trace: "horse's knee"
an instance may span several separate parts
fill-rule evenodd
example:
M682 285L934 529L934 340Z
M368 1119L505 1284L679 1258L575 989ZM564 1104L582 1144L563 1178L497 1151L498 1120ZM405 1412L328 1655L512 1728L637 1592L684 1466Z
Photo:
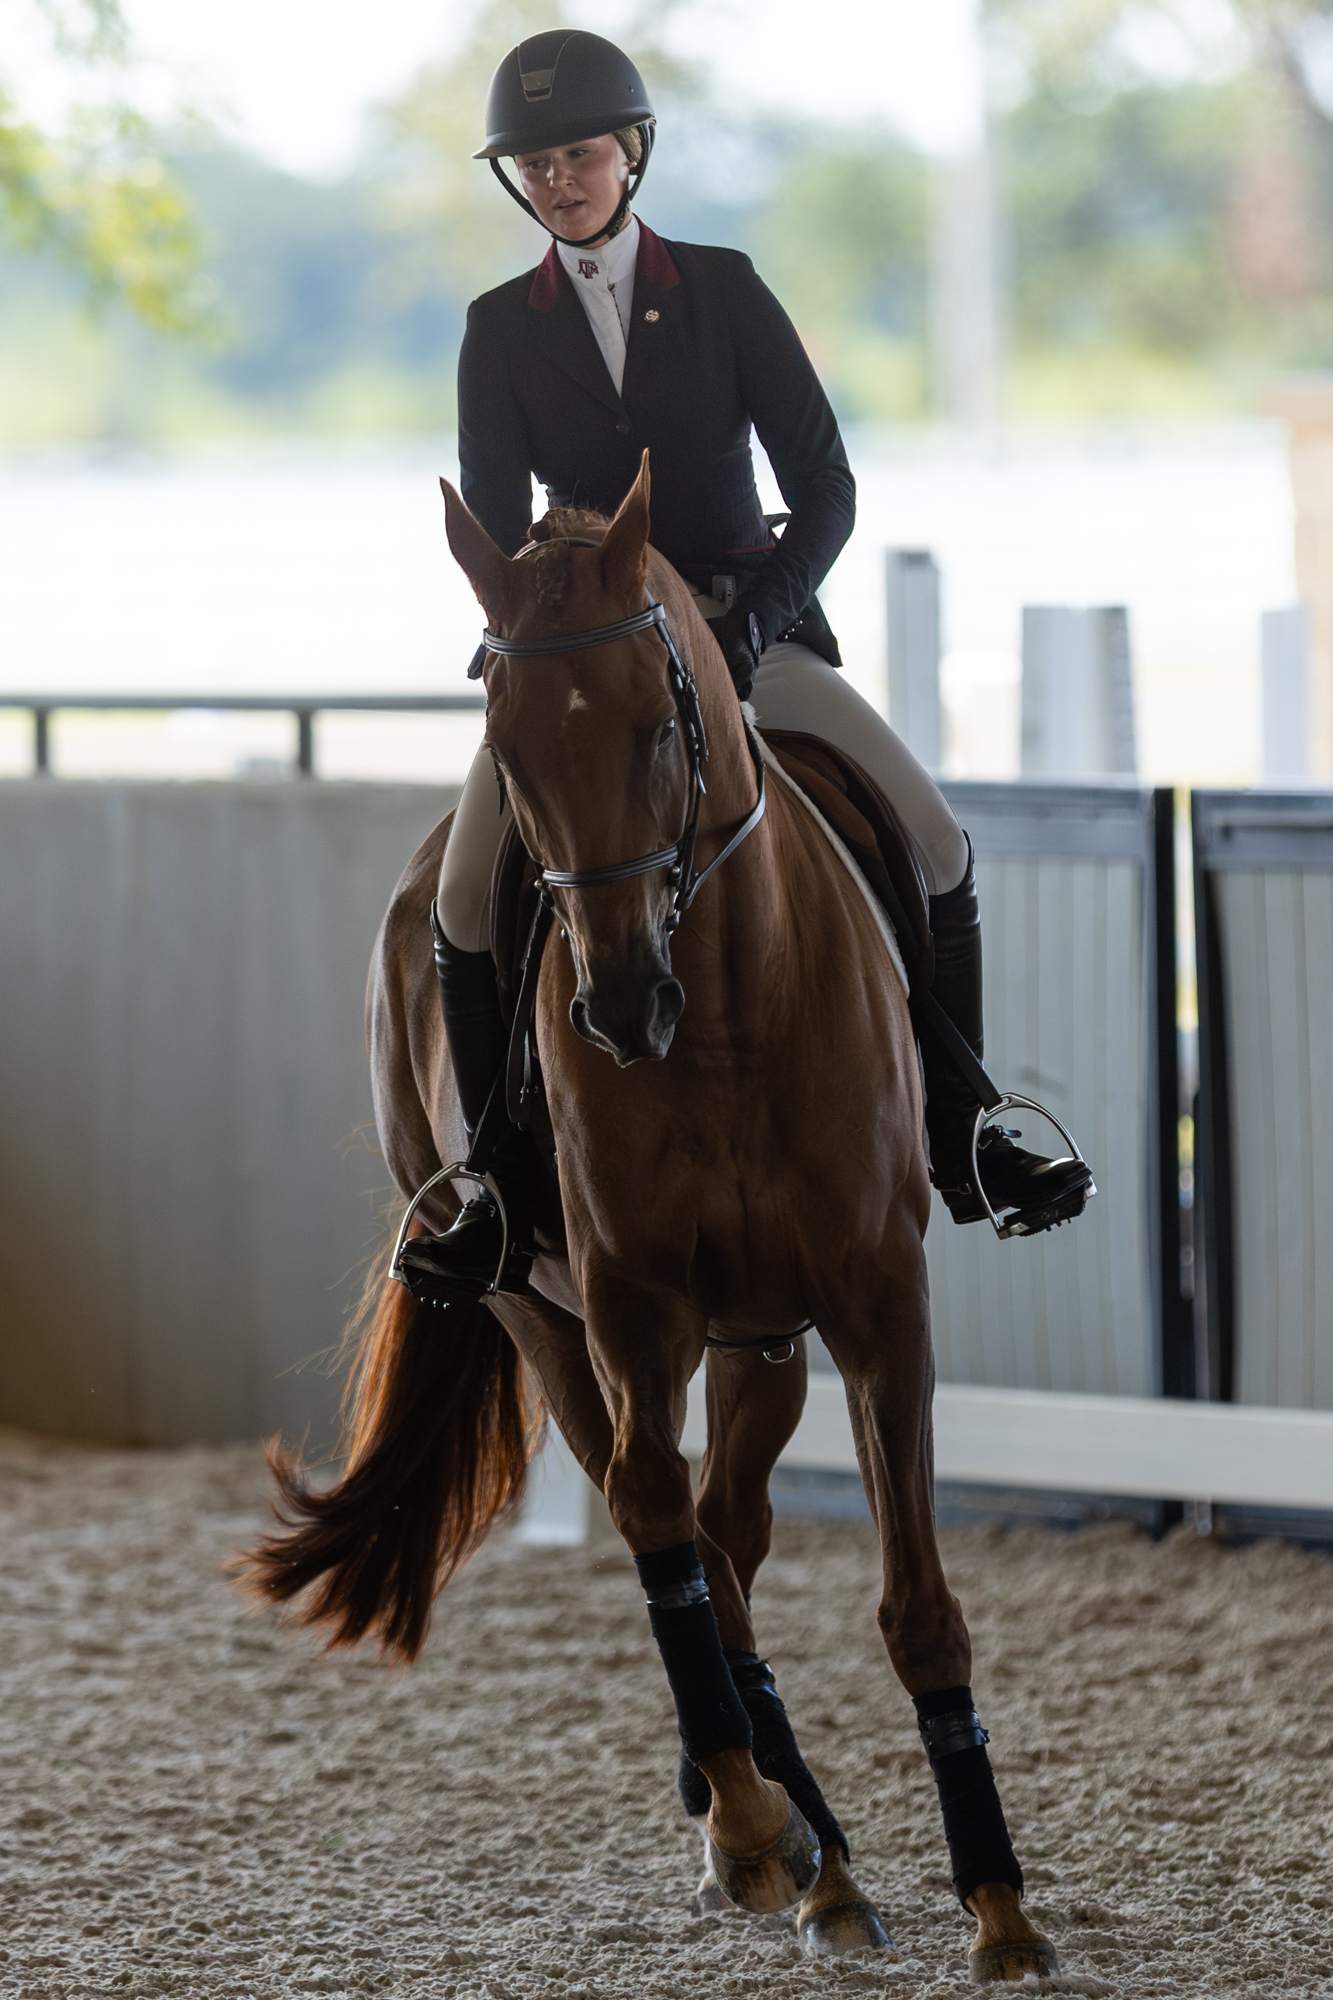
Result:
M727 1555L745 1594L750 1591L757 1573L770 1552L773 1512L766 1493L747 1492L743 1500L734 1492L723 1495L710 1493L706 1481L696 1501L699 1526L713 1543Z
M897 1589L889 1585L877 1610L877 1620L892 1665L908 1694L924 1693L939 1687L971 1684L970 1636L958 1600L947 1588Z
M615 1528L635 1555L671 1548L694 1539L695 1527L693 1498L688 1463L674 1447L661 1447L653 1439L638 1432L622 1442L613 1455L606 1475L605 1496Z

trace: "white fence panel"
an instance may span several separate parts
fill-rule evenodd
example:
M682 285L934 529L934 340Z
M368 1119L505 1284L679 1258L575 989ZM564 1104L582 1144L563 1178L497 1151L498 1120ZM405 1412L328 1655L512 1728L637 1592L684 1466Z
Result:
M1146 1396L1161 1390L1164 1286L1175 1282L1174 1243L1162 1244L1156 938L1158 876L1159 818L1170 811L1170 797L1126 787L952 785L944 788L975 844L985 943L986 1064L996 1083L1048 1103L1072 1129L1092 1164L1100 1191L1076 1224L1037 1238L1000 1242L988 1225L956 1226L937 1197L927 1241L936 1350L941 1380L1009 1387ZM1026 1113L1007 1118L1041 1151L1059 1135ZM1166 1050L1168 1091L1174 1093L1174 1039Z
M1201 1060L1206 1098L1201 1117L1206 1153L1207 1306L1219 1391L1245 1404L1333 1410L1333 1232L1330 1228L1330 1191L1333 1187L1333 800L1326 794L1201 793L1195 798L1195 842L1200 943Z
M358 1269L382 1241L387 1172L375 1153L363 1021L364 980L375 933L400 870L457 793L401 785L68 783L38 780L0 787L0 1422L64 1435L152 1444L241 1437L279 1428L327 1440L337 1392L311 1358L337 1347Z

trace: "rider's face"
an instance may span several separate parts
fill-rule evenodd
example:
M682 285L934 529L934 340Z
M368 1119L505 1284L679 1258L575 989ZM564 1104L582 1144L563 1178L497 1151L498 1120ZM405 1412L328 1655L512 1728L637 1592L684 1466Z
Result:
M628 163L618 140L611 134L517 157L521 187L543 225L567 241L581 241L610 220L619 202L628 176Z

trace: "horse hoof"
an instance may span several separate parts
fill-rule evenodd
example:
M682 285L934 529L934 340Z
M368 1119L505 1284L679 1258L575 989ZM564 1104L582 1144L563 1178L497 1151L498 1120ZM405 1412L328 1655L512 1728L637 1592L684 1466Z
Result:
M691 1913L697 1918L720 1912L728 1907L728 1899L719 1885L710 1865L706 1870L691 1901Z
M894 1950L894 1944L875 1906L864 1899L815 1910L798 1924L798 1946L813 1957L835 1957L866 1950Z
M1059 1976L1059 1964L1055 1948L1046 1941L1030 1941L1023 1943L977 1947L968 1954L971 1983L982 1984L1022 1981L1029 1974L1047 1978Z
M758 1915L779 1912L797 1904L820 1875L821 1847L809 1824L794 1804L789 1804L788 1821L781 1835L769 1848L753 1856L738 1857L727 1854L709 1839L708 1854L717 1884L730 1902Z

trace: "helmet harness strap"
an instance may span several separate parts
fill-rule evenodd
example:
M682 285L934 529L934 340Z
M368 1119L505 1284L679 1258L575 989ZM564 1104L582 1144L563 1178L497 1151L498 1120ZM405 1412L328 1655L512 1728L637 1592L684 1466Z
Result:
M654 142L654 125L645 120L637 126L643 148L640 160L625 188L617 207L608 221L592 234L582 239L567 239L548 229L553 241L575 249L587 247L619 232L648 166ZM519 206L535 221L542 222L532 205L508 177L499 158L491 156L490 166L497 179Z

